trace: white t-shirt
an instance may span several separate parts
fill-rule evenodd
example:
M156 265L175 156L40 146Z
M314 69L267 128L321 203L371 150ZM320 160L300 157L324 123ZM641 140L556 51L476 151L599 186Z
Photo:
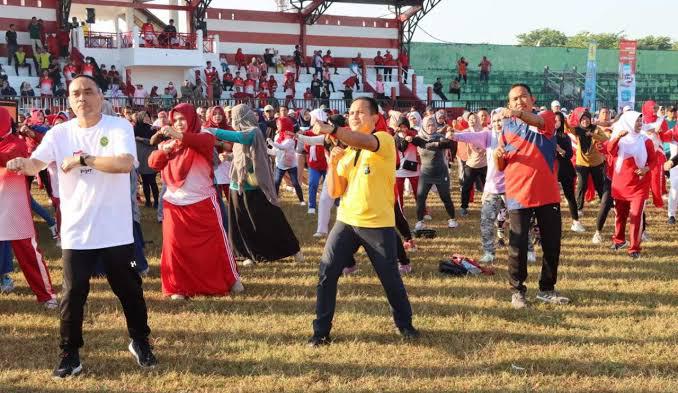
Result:
M78 250L105 248L133 243L132 224L132 209L130 201L130 178L128 173L114 174L101 172L89 167L74 168L66 173L59 169L59 191L62 215L61 234L62 248ZM79 154L89 154L95 156L112 156L130 154L134 157L136 167L137 161L135 140L131 124L126 119L103 115L99 123L91 128L84 129L79 127L76 119L57 125L48 132L30 157L49 164L55 162L59 168L64 159Z

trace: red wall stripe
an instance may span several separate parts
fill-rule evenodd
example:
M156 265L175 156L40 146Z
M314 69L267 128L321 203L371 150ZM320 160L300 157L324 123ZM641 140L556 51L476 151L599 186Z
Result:
M231 14L233 14L236 20L243 21L289 23L299 23L298 14L294 13L283 13L264 11L238 10L228 9L218 9L210 8L207 12L207 19L219 19L217 14L221 13L221 20L231 20ZM378 28L384 28L387 22L390 28L397 28L397 23L395 19L372 18L367 18L344 16L327 15L320 18L318 25L325 25L325 20L329 20L329 25L337 25L337 21L341 21L341 26L362 27L374 27L374 22L376 22ZM362 25L365 21L365 26Z
M40 8L57 9L57 0L41 0L41 7L38 7L38 0L25 0L24 7L33 7ZM11 6L22 6L21 0L8 0L6 5ZM0 4L0 9L3 5L5 4Z
M372 48L398 48L398 40L394 39L365 38L327 36L309 36L306 36L306 44L310 45L326 47L349 47ZM299 36L288 34L278 34L243 32L210 31L209 34L218 35L221 42L231 42L247 44L248 43L254 44L289 45L295 45L299 43Z

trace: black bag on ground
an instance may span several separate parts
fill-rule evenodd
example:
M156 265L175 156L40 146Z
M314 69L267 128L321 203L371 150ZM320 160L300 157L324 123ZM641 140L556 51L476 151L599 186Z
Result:
M413 233L416 239L417 238L426 238L430 239L434 238L438 235L437 234L436 230L432 229L422 229L418 230L414 230Z
M456 264L450 261L441 261L439 264L439 272L445 274L453 276L463 276L467 275L467 270L462 266Z

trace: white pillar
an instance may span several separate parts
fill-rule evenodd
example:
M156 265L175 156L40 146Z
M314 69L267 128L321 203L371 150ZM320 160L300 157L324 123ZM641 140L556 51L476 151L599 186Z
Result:
M135 24L132 29L132 47L134 48L138 48L140 47L139 42L139 35L140 31L138 27Z

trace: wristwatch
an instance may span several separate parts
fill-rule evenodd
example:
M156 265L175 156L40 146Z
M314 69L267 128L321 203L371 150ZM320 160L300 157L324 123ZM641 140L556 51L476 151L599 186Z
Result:
M80 155L79 158L80 165L84 167L87 166L86 159L91 156L88 155L86 154L84 155Z

